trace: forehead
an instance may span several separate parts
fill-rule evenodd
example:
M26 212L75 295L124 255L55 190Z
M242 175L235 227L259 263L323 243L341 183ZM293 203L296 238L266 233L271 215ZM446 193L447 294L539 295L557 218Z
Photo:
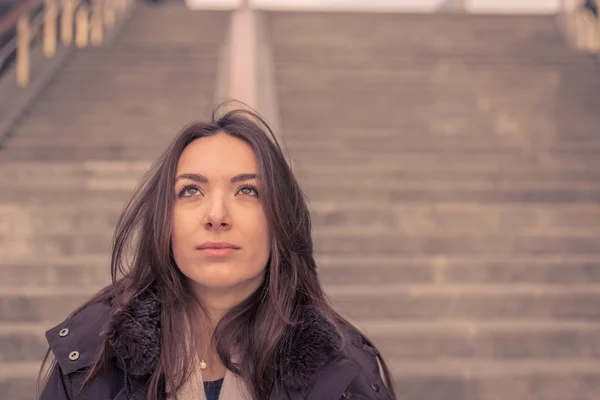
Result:
M201 173L206 176L212 175L216 176L221 175L229 175L233 176L242 173L254 173L258 171L257 158L252 148L244 141L224 133L219 133L215 135L201 138L194 141L187 146L182 153L179 159L177 169L177 173Z

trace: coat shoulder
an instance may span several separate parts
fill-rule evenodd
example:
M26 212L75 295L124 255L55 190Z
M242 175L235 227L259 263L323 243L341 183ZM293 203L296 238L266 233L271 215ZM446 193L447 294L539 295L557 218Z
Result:
M346 357L354 362L358 367L358 373L352 380L344 393L342 398L363 399L394 399L384 381L382 369L380 367L380 354L378 350L362 333L350 326L344 324L341 328L344 339L344 352Z
M48 343L56 361L64 375L89 367L94 362L96 355L103 346L105 338L103 333L111 312L111 305L105 301L96 301L85 305L73 313L62 322L47 331L45 335Z

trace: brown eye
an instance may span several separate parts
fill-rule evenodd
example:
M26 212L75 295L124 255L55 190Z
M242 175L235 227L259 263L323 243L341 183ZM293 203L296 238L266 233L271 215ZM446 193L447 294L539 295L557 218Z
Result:
M197 186L193 185L187 185L180 190L178 196L180 198L188 197L192 197L201 194L200 190Z
M258 190L255 186L251 185L247 184L249 185L245 185L241 186L238 190L238 193L248 196L258 197Z

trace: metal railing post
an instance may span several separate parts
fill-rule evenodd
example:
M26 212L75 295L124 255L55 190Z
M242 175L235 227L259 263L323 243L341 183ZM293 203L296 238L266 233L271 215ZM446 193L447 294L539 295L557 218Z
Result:
M76 45L80 48L87 47L88 43L89 31L89 15L90 11L88 5L82 4L78 9L76 13L76 32L75 37Z
M17 55L16 66L17 84L21 87L25 87L29 83L30 63L30 27L29 14L20 16L17 25Z
M47 57L51 57L55 55L57 48L57 26L58 8L55 0L45 0L44 28L43 45L44 55Z

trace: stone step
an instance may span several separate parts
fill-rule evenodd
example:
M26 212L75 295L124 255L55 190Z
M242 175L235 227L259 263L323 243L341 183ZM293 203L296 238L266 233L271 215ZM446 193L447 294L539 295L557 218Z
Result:
M352 254L366 254L393 257L399 255L463 255L467 254L484 255L560 255L592 254L600 255L600 230L559 230L546 232L518 233L507 232L497 233L446 233L441 230L434 233L415 235L411 233L401 233L396 230L378 227L367 229L356 227L350 231L345 226L337 229L319 230L313 233L314 248L317 253L329 255ZM7 227L15 226L0 245L0 256L6 259L14 259L32 253L36 254L40 257L48 257L106 253L110 250L112 230L87 232L52 233L36 230L33 225L24 224L19 216L14 216L14 221L8 221Z
M356 43L317 45L275 45L273 50L277 60L281 60L281 66L304 66L310 68L320 68L334 66L342 68L365 68L369 66L368 59L372 60L372 66L376 69L394 66L414 68L423 63L425 69L429 69L439 61L445 61L474 69L480 67L490 69L497 68L501 70L506 70L519 66L528 67L537 66L541 68L553 68L568 71L580 70L588 72L592 71L593 59L573 57L572 53L565 53L561 50L555 51L542 49L538 52L528 50L488 51L482 48L447 50L449 49L432 49L411 46L405 47L396 47L383 40L381 44L351 47ZM369 38L373 42L379 39Z
M436 110L446 106L443 110L461 111L476 110L482 112L498 112L491 115L501 119L503 113L513 117L524 115L540 117L540 113L557 108L557 115L567 117L571 114L580 115L582 110L581 100L586 99L584 107L594 110L600 108L600 102L595 95L600 87L585 91L579 91L568 93L561 93L559 98L556 90L541 89L531 85L518 91L508 86L502 89L478 87L477 92L465 92L465 85L441 87L428 83L419 84L419 94L413 94L416 83L412 85L378 83L369 85L363 84L355 85L336 83L330 85L335 87L343 85L344 89L328 88L329 83L319 84L314 89L302 84L305 79L297 79L295 84L282 83L279 87L281 96L305 99L311 93L319 94L317 104L321 105L332 99L338 100L339 107L358 103L366 97L376 101L389 101L406 112L425 108ZM357 74L353 80L363 80ZM471 117L483 120L483 115ZM479 86L476 81L469 84ZM345 96L355 96L350 100ZM525 105L528 109L521 109ZM511 81L505 84L512 85Z
M171 62L179 60L212 60L219 55L219 46L223 44L222 39L216 36L212 36L210 41L202 41L206 38L197 38L201 41L192 42L172 43L168 46L165 46L160 43L154 44L129 44L117 42L107 46L95 47L89 47L79 50L73 56L69 63L65 65L63 71L69 71L78 70L78 63L82 63L94 61L101 64L106 63L122 61L129 61L143 65L142 61L153 61L151 60L163 61L170 60Z
M514 256L527 255L555 255L600 254L600 246L597 234L584 233L580 234L570 233L554 233L544 236L542 234L514 236L508 232L500 235L496 234L480 235L448 235L442 234L418 236L397 234L393 231L382 230L371 232L367 231L363 233L340 230L337 234L330 232L321 235L318 231L313 234L315 243L314 248L317 254L332 255L358 255L365 254L393 257L399 255L465 255L469 254L493 256L498 255Z
M287 124L296 128L358 127L371 128L392 128L397 124L417 118L466 118L477 110L478 106L475 97L472 102L416 104L407 104L402 106L402 113L398 113L396 98L410 95L409 92L397 92L389 91L385 94L380 95L369 92L357 92L347 93L337 92L333 94L324 92L315 99L315 93L312 93L312 102L309 92L293 92L294 100L306 104L303 108L294 107L292 103L282 102L281 113ZM554 107L533 107L531 111L513 106L509 108L499 109L497 114L486 115L482 114L475 118L484 118L492 124L502 121L504 125L504 131L507 136L522 136L525 128L542 119L549 122L561 120L564 124L579 121L579 116L588 116L581 119L591 118L585 109L577 109L553 110ZM380 115L386 118L374 121L372 112L368 107L376 107ZM529 122L528 118L534 118L533 123ZM312 118L312 122L304 121Z
M6 139L7 146L12 140L26 138L30 140L37 139L56 138L65 136L71 138L75 135L79 135L78 140L63 144L62 148L85 149L85 145L82 144L81 135L89 133L90 137L97 137L103 134L110 140L118 136L139 137L146 135L152 138L161 135L172 138L189 122L195 119L195 113L189 112L185 115L180 113L177 118L166 114L162 117L157 117L155 126L149 123L147 114L152 110L148 107L144 108L139 107L137 116L135 112L130 112L126 117L124 113L117 112L113 113L118 119L111 123L101 124L97 122L101 117L92 111L87 115L76 114L71 117L72 122L67 131L60 131L52 120L57 120L58 116L52 116L48 118L33 118L15 129ZM152 141L139 142L139 147L156 148L162 146L154 145ZM35 144L30 146L33 152L38 148L48 147ZM100 150L103 146L98 146ZM35 161L34 157L31 161Z
M53 262L53 258L48 259L43 262L33 263L25 263L21 260L17 260L13 262L8 262L4 261L0 267L0 275L3 278L0 284L0 293L4 288L17 287L44 286L69 287L87 286L100 287L107 285L111 282L110 269L110 264L107 251L106 256L100 257L104 262L97 261L93 264L79 263L67 263Z
M141 96L164 95L165 102L173 102L173 112L181 107L185 109L185 98L195 99L199 98L207 100L205 92L211 91L214 86L212 80L214 74L207 73L205 77L192 72L189 76L196 78L194 83L189 83L185 86L167 88L167 85L150 83L146 84L142 81L128 85L119 85L109 81L89 82L85 84L67 84L57 87L57 95L63 97L67 105L73 105L73 113L77 113L80 108L104 102L112 103L113 107L119 109L120 103L129 104L149 104L148 97L142 98L132 98L130 91L137 91ZM47 111L65 112L59 104L52 103L50 95L40 97L39 101ZM97 94L90 93L91 90L97 90ZM79 97L80 103L76 102Z
M13 231L11 236L4 234L4 239L0 245L0 256L6 260L14 260L31 254L35 254L41 258L72 256L91 254L108 254L111 248L112 238L110 232L96 232L83 236L72 233L68 234L42 235L34 230L34 226L25 226ZM32 239L36 242L22 243L26 239Z
M274 29L281 29L280 33L292 35L298 31L306 31L305 36L295 38L299 41L304 40L318 43L320 30L331 30L340 33L355 34L357 38L379 35L387 37L399 32L422 31L425 36L416 38L408 37L401 37L407 40L421 40L427 43L438 37L440 41L447 40L447 36L440 38L438 32L431 28L435 27L449 35L465 36L469 39L477 40L482 38L512 41L519 39L531 38L543 41L542 35L549 35L561 39L561 33L557 30L553 16L525 15L464 14L460 13L451 14L443 13L361 13L339 12L298 12L275 11L267 13L270 23ZM503 33L502 37L497 37L499 33ZM476 31L477 35L473 36Z
M323 200L309 204L313 229L322 234L344 230L392 231L398 234L417 235L431 235L440 232L447 234L499 234L510 231L517 235L528 235L556 233L596 235L600 233L600 204L569 204L547 205L503 204L475 205L471 204L442 204L436 205L404 204L400 205L383 202L336 202ZM124 195L122 200L105 200L100 196L94 200L84 201L73 201L69 204L48 202L23 204L19 203L0 203L0 215L6 221L11 221L15 224L35 226L37 234L44 235L48 233L85 235L112 232L129 196Z
M354 320L379 319L399 321L408 320L413 321L459 319L495 320L502 318L525 320L537 319L545 320L583 321L596 320L600 317L600 310L596 305L600 298L600 285L570 285L566 286L509 284L505 285L412 285L386 284L372 285L354 284L350 285L325 285L325 292L339 311ZM54 324L65 318L70 312L90 298L100 287L63 288L59 287L40 288L24 287L11 290L4 288L0 293L0 324L17 323L42 323Z
M462 202L468 204L500 204L504 203L513 204L586 204L598 202L600 198L600 189L578 189L574 186L570 187L551 189L530 189L526 188L494 190L457 190L447 191L443 188L407 189L401 188L393 189L379 189L372 191L359 191L352 194L352 200L363 202L378 202L391 201L400 204L420 203L425 204L433 204ZM121 187L113 181L95 181L87 188L70 188L63 190L51 190L44 192L42 200L40 190L30 189L13 190L5 193L0 193L0 201L4 203L12 203L20 201L30 204L40 204L44 202L81 201L103 199L109 201L123 201L131 196L133 188L130 182L124 182ZM310 201L348 201L347 189L332 187L328 184L318 188L312 185L312 190L304 189Z
M448 191L449 184L445 188L432 185L428 188L389 188L385 189L377 188L371 191L353 191L351 200L362 202L395 202L399 204L421 203L426 204L455 203L460 202L468 204L551 204L555 205L568 204L583 204L596 203L600 201L600 188L579 188L574 185L561 188L529 188L525 187L482 190L476 189L452 189ZM26 188L0 193L0 202L7 203L13 203L21 201L30 204L42 204L46 202L58 202L81 201L103 199L107 201L122 201L132 196L134 185L131 181L119 182L112 180L97 180L89 183L85 188L68 188L43 191L43 199L40 191L33 188ZM330 184L323 184L319 186L313 185L309 188L303 188L310 202L333 201L339 202L348 201L348 188L340 187L334 187Z
M49 149L69 147L76 143L79 149L83 150L88 149L92 150L98 147L137 148L142 147L160 149L166 149L179 131L174 129L175 125L169 129L162 129L158 127L146 130L125 125L120 129L112 131L107 130L100 132L90 134L84 129L67 134L63 133L50 132L46 135L40 135L30 136L28 131L20 130L16 136L10 138L6 143L6 147L13 149L44 148ZM83 133L85 140L80 140ZM151 113L151 109L146 112Z
M532 284L564 286L584 284L600 284L600 266L595 255L580 255L562 256L552 255L504 257L479 257L471 255L434 257L430 256L413 257L401 255L390 257L374 255L335 255L329 256L317 254L316 259L320 280L326 285L350 285L361 282L367 285L398 284L413 285L520 284ZM94 256L87 254L81 257L50 257L41 262L31 254L13 261L5 259L0 266L0 292L5 288L45 287L49 286L64 287L100 287L110 283L110 262L108 253Z
M429 400L497 400L501 398L510 398L516 400L562 400L566 399L587 400L595 400L598 389L598 364L593 361L575 359L562 363L549 363L545 361L512 361L492 362L477 359L454 361L395 361L390 363L393 369L397 390L406 400L419 400L425 398ZM3 392L22 400L35 400L35 381L40 363L18 363L11 363L0 368L7 373L0 372L0 387Z
M564 361L553 363L543 360L527 363L519 361L496 362L492 363L478 360L466 360L462 362L445 362L437 360L433 361L415 362L411 361L390 363L393 370L397 390L403 399L412 400L426 399L431 400L499 400L509 398L515 400L563 400L567 399L588 400L595 400L599 389L599 363L595 361Z
M46 330L50 329L50 326L43 324L32 324L12 324L0 325L0 359L3 364L12 363L39 362L38 369L45 354L48 349L48 345L44 334Z
M135 11L135 15L123 28L114 46L123 46L145 44L157 45L162 44L171 45L175 44L208 43L214 43L223 37L228 25L230 11L196 11L188 9L183 1L161 8L144 7ZM160 25L160 29L155 28Z
M580 163L572 163L552 164L542 160L536 169L529 165L500 164L481 161L476 168L467 163L445 165L441 163L408 163L401 160L384 159L372 157L359 164L349 160L342 162L338 160L322 159L317 163L300 162L291 160L294 169L299 177L314 174L322 175L326 180L328 175L341 174L341 176L352 174L360 178L362 173L368 176L376 175L381 178L389 177L411 179L422 179L432 181L462 179L488 180L509 179L516 181L523 180L554 180L560 178L582 180L593 179L600 171L600 165ZM134 160L151 164L164 149L144 147L100 146L92 150L75 146L56 148L33 147L29 148L16 148L9 151L0 151L0 168L7 173L16 174L15 170L26 169L30 162L34 168L52 168L63 163L120 163L124 160ZM77 167L67 166L62 173Z
M486 130L473 130L469 132L478 132L482 134L496 130L505 135L508 140L523 140L535 143L534 137L523 136L523 132L529 131L529 127L538 135L542 135L550 131L541 129L540 125L554 126L550 132L555 131L558 137L566 137L569 132L576 132L574 136L592 136L596 139L593 128L593 120L590 114L583 115L581 111L576 114L561 115L560 119L549 116L550 108L546 114L527 114L523 111L519 118L511 117L510 113L494 115L479 114L472 116L475 104L469 113L465 110L446 111L441 108L437 110L430 108L421 110L419 114L400 113L392 109L392 105L380 102L376 103L381 109L381 114L386 118L375 118L364 108L368 105L366 100L359 104L361 100L354 101L357 108L353 108L348 104L344 104L342 98L330 99L339 106L325 105L321 109L314 106L307 106L304 110L304 114L284 99L281 107L282 131L285 135L286 129L303 129L307 131L315 129L362 129L365 135L372 129L392 129L398 126L426 119L441 120L456 119L463 120L467 118L480 119L482 124L486 120L490 127ZM448 127L451 133L456 128Z
M596 346L600 332L600 324L595 322L535 321L518 321L503 320L483 322L449 320L426 322L361 321L357 323L388 359L396 360L411 359L418 361L424 360L481 359L516 361L516 360L529 361L540 358L550 361L555 360L579 358L600 361L600 346ZM402 342L402 346L398 346L398 342Z
M45 147L11 148L8 139L4 146L5 152L0 146L0 166L7 163L20 162L45 162L50 163L68 161L78 162L95 161L105 162L110 161L116 162L126 160L157 160L165 149L154 146L148 146L138 145L125 147L121 145L117 146L101 146L91 149L82 148L76 145L72 146L58 147L49 148ZM0 197L4 198L4 194L0 194Z
M528 168L539 170L548 167L556 168L568 164L582 168L589 166L596 165L597 155L585 153L580 155L576 154L563 153L553 154L539 150L531 145L525 145L521 152L493 153L472 152L460 154L441 152L414 152L401 153L393 149L384 151L380 149L373 151L348 150L336 153L325 150L297 151L289 148L290 157L298 163L319 165L320 161L327 163L331 162L359 164L366 162L384 161L389 162L393 160L399 165L412 165L420 169L439 168L443 165L462 166L469 165L473 168L486 168L492 165L515 168Z
M550 321L496 321L479 323L470 321L458 321L451 320L439 322L370 322L357 323L378 348L386 355L387 359L396 361L408 359L417 361L447 359L487 359L491 362L503 360L512 361L522 360L526 362L541 358L550 362L576 358L600 361L600 346L596 346L600 335L600 324L588 322ZM50 326L42 324L28 324L0 325L0 358L4 363L17 362L40 361L48 348L44 333ZM404 346L397 346L398 341L402 342Z
M513 142L508 142L494 132L487 132L471 138L453 137L437 138L429 136L424 132L420 141L397 140L399 138L363 138L357 139L331 136L318 141L300 137L286 139L284 143L291 152L300 153L315 151L330 151L334 152L343 151L386 152L397 151L400 156L409 153L434 153L442 154L446 153L469 154L474 153L495 154L508 154L513 153L520 154L523 150L523 146ZM540 139L536 147L536 151L541 154L574 153L600 153L600 134L598 140L586 142L579 141L565 142L558 143L547 138L548 144L544 143L544 138ZM49 141L49 135L38 139ZM90 135L92 141L97 138Z
M96 293L101 289L101 286L92 286L88 287L80 287L76 288L70 287L67 289L61 287L39 288L22 288L9 292L9 288L3 288L0 292L0 324L33 323L42 323L50 327L65 319L72 311L90 299Z
M526 186L533 187L555 187L567 184L571 177L578 176L578 180L593 179L600 170L594 161L594 154L572 155L568 153L551 154L542 152L500 153L468 152L461 154L448 152L440 154L434 151L408 152L393 160L397 152L383 153L378 156L376 152L345 151L339 156L333 157L314 163L306 162L325 155L326 150L317 151L292 153L294 168L301 180L309 176L313 184L319 185L324 182L343 185L352 184L349 176L336 177L336 173L346 171L353 172L352 177L361 170L365 176L380 178L362 184L380 187L401 184L413 187L450 184L454 187L495 188ZM58 162L44 161L10 161L6 152L0 167L3 172L0 183L27 185L26 180L43 185L52 185L60 181L73 181L74 186L91 179L120 179L122 183L129 181L132 186L131 177L138 179L156 159L138 157L128 162L121 160L87 160L83 161L63 160ZM84 147L79 148L70 146L74 153L79 152L91 154L91 149ZM34 156L37 147L22 149L24 155L29 150ZM586 187L585 182L580 182L577 187ZM459 177L462 182L451 182ZM360 165L356 160L365 161ZM146 146L138 146L142 151ZM170 139L166 133L164 139ZM51 150L58 151L61 147Z
M366 160L361 164L348 162L341 163L337 160L324 159L317 163L305 163L292 160L293 169L299 178L308 177L332 181L340 176L354 175L359 179L363 178L400 179L420 179L424 181L437 181L446 180L451 181L456 179L467 180L487 180L494 181L498 180L525 181L536 180L543 181L563 179L570 180L594 180L600 170L599 166L589 165L555 164L541 163L536 169L529 166L483 163L475 168L471 165L464 164L436 165L424 165L403 163L399 160L383 159L378 160L374 159Z
M431 400L498 400L504 398L519 400L595 400L599 387L598 381L600 367L598 362L584 359L575 359L554 363L543 360L526 361L516 360L490 361L485 359L446 360L434 360L417 361L411 360L400 361L388 360L392 370L397 392L405 399L412 400L426 399ZM11 398L22 400L36 400L35 384L40 364L33 362L22 363L9 363L0 366L0 389Z
M129 115L135 117L142 109L156 110L158 118L165 117L177 118L178 115L191 113L190 107L191 103L195 104L204 109L208 100L206 94L214 90L213 83L193 85L189 84L186 88L177 92L179 96L173 94L164 96L165 102L172 103L171 111L178 110L172 114L166 114L167 105L163 103L153 103L146 100L149 96L158 96L167 89L156 86L148 85L143 88L132 87L128 90L139 92L141 98L132 99L127 88L112 89L110 82L98 89L97 96L89 92L98 85L97 84L79 85L67 90L61 88L51 95L40 97L30 110L29 115L34 118L51 118L55 123L57 118L69 116L81 119L81 114L94 116L111 111L117 117L123 116L126 120ZM57 104L52 101L52 97L57 95L64 99L64 103ZM94 121L85 121L89 124ZM183 123L188 121L179 121Z
M390 69L395 76L400 75L408 86L422 82L437 85L441 88L450 87L468 82L465 75L470 72L485 85L492 85L491 76L497 71L501 79L509 79L515 83L528 74L517 72L519 68L531 68L536 67L541 70L539 76L531 76L531 80L522 80L523 85L529 86L546 82L552 87L567 88L571 81L579 91L585 86L586 81L597 87L597 80L584 77L593 74L594 65L590 59L565 62L548 57L527 58L525 54L512 58L502 55L493 59L483 54L475 54L469 57L446 54L406 54L401 56L373 53L369 54L359 53L351 53L347 50L326 49L312 50L304 49L290 49L288 54L280 50L273 50L276 57L275 70L278 76L285 76L285 71L289 69L293 71L297 68L306 71L314 71L317 78L322 71L356 72L369 77L371 68L374 73L380 70L383 75L388 74ZM442 77L450 73L457 73L457 81L449 80L443 82ZM409 77L415 78L409 81Z
M438 190L434 188L426 189L409 189L400 188L396 189L352 192L351 198L355 201L383 201L394 202L403 204L412 203L432 204L461 202L469 204L500 204L504 203L513 204L575 204L600 202L600 188L580 190L570 188L546 190L520 188L516 190L509 189L497 190L457 190L447 191L443 189ZM313 191L305 190L310 201L321 201L326 200L347 201L349 196L347 192L337 188L323 187Z
M464 101L485 96L486 99L512 99L516 101L530 101L532 106L536 106L535 100L545 101L550 104L557 103L568 107L577 97L588 96L592 101L600 86L596 81L570 80L568 85L558 83L564 79L564 74L559 71L552 71L536 76L505 74L499 73L497 77L495 70L488 73L477 73L466 68L462 71L434 71L430 72L419 70L415 71L398 66L390 72L382 71L379 75L372 76L361 71L331 65L326 68L308 67L295 73L290 73L290 68L282 68L278 73L279 91L283 94L291 94L316 91L323 94L328 90L336 93L362 93L392 91L396 93L411 92L412 97L397 96L396 103L403 106L410 105L410 100L419 101L436 101L441 98L454 98L454 101Z
M363 109L367 104L365 99L351 102L343 100L349 96L329 97L330 102L339 103L337 108L323 104L322 108L317 105L307 107L305 112L316 120L311 122L302 120L300 111L285 103L282 107L282 117L286 118L282 131L292 128L309 130L327 128L361 128L367 135L370 129L389 129L401 124L428 117L438 120L468 118L469 113L478 108L474 101L471 105L457 105L452 107L441 104L426 106L415 105L407 107L405 116L395 115L389 104L385 104L384 99L374 98L375 105L380 106L385 119L373 121L369 126L369 113ZM574 109L568 113L561 111L551 117L552 107L545 107L528 113L515 105L508 107L501 106L495 111L482 111L473 118L488 124L487 129L465 128L464 135L497 135L510 142L532 144L545 137L550 141L554 138L548 135L555 131L554 137L569 141L568 133L575 131L575 141L579 137L598 140L593 127L593 117L584 109ZM461 134L450 124L446 129L448 135ZM357 114L351 118L341 119L342 116L353 112ZM423 135L427 135L429 131L422 131ZM526 137L525 132L531 132ZM401 135L395 140L401 140Z
M514 154L451 154L441 155L434 152L411 152L393 160L393 154L377 156L376 153L344 152L341 156L331 157L327 160L317 161L319 155L324 156L325 152L308 152L302 157L291 154L300 178L308 174L316 175L320 170L324 171L324 178L342 169L352 171L359 167L369 174L382 175L377 181L365 182L360 184L375 186L405 184L411 187L423 187L431 185L451 185L456 188L477 188L530 187L549 188L563 185L562 174L579 174L593 178L599 170L592 154L576 158L567 154L524 154L520 159ZM135 177L141 176L155 159L138 157L131 162L105 160L85 161L62 160L58 162L31 162L17 161L11 162L4 158L4 162L0 164L3 172L0 181L11 185L18 183L26 186L25 179L41 184L48 180L54 181L79 179L78 184L91 178L122 178L123 183L127 180L132 188L136 182L130 182L132 171ZM351 184L350 176L343 176L337 179L321 179L333 185L335 180L341 185ZM444 180L451 174L465 181L455 183ZM540 176L548 176L541 182L526 183ZM526 174L520 179L513 176L520 173ZM576 184L581 188L587 187L584 182ZM399 179L389 180L389 173ZM420 179L424 176L429 176L425 183ZM80 152L86 152L86 148L80 148ZM313 185L320 185L319 181L314 181ZM478 175L473 167L481 171ZM128 165L137 165L133 169ZM359 164L356 160L365 161Z
M380 58L392 58L394 54L400 54L404 57L409 56L425 57L440 56L460 58L472 58L482 55L485 61L494 61L499 58L516 62L529 59L542 60L549 58L558 59L566 58L572 55L572 51L565 51L563 46L551 46L534 48L526 42L516 43L501 43L489 37L483 38L477 43L470 39L457 38L453 40L445 37L439 29L434 28L437 40L430 38L425 42L419 42L412 40L413 36L408 37L398 40L398 33L390 32L386 35L375 35L367 33L360 37L354 34L344 34L340 30L324 32L319 32L322 36L318 39L303 32L295 35L282 32L276 27L272 32L273 37L280 36L273 40L274 51L277 55L281 52L288 60L295 57L294 50L307 49L306 53L314 58L318 54L324 55L325 59L343 55L349 58L356 54L358 58L364 58L368 55ZM413 35L417 32L412 32L407 35Z
M388 319L396 321L409 320L472 319L485 320L502 318L521 319L552 319L589 321L598 319L600 312L593 304L600 298L600 292L597 287L583 285L579 288L555 286L519 285L514 284L497 286L476 284L451 286L441 285L407 287L403 285L387 285L382 284L369 286L353 284L348 286L340 285L325 287L326 293L332 299L335 306L341 312L355 320L374 319Z
M392 60L409 60L417 62L436 58L464 62L470 65L498 65L503 66L518 65L531 66L529 65L571 67L578 65L583 69L590 65L591 60L586 53L580 53L554 42L554 47L521 49L511 45L493 48L493 44L489 42L489 49L478 46L464 47L457 43L452 43L455 47L418 45L414 43L402 43L398 45L389 42L395 39L393 34L383 38L367 35L361 40L353 40L348 38L343 42L316 40L311 43L296 42L294 38L288 37L272 28L272 35L281 36L272 40L273 49L278 59L288 63L294 61L316 63L323 61L336 60L365 61L369 56L373 58L374 66L378 66L380 62ZM307 57L301 58L299 52L305 53ZM442 36L439 32L435 34L438 38ZM303 33L297 36L305 36Z
M149 169L153 162L149 160L137 159L138 160L124 161L126 160L104 162L100 161L70 162L66 161L54 163L43 163L27 162L7 163L1 164L2 175L0 179L8 184L9 180L14 184L19 184L27 186L26 180L30 180L30 187L36 186L46 180L54 181L55 184L60 184L64 180L64 187L69 187L68 181L73 181L76 186L81 184L87 181L100 178L109 180L126 179L139 179Z
M563 286L562 285L597 283L600 279L600 268L594 255L584 256L580 255L562 256L551 255L503 257L480 257L470 254L462 256L452 255L415 257L399 255L394 257L357 255L323 255L317 254L316 258L320 280L328 284L350 285L360 281L366 285L379 285L388 283L407 284L482 284L513 284L526 283Z
M103 136L110 140L117 137L124 138L134 137L141 138L156 135L168 136L172 138L185 126L186 122L181 119L181 115L171 118L167 116L163 118L157 118L153 121L135 116L131 113L123 113L117 109L113 114L117 115L121 114L119 119L100 124L93 124L87 123L85 117L77 121L78 117L74 115L68 129L58 130L55 125L50 125L37 120L36 118L26 119L22 122L12 136L45 139L49 137L57 138L72 138L77 135L79 140L83 131L86 138L96 139ZM82 139L75 142L67 143L65 147L72 146L84 147ZM152 146L150 140L145 146ZM205 107L208 108L208 101Z
M595 204L583 205L540 205L530 206L522 204L497 204L483 205L461 204L444 204L433 206L414 204L397 204L382 202L361 202L341 203L322 201L312 203L310 209L314 229L320 232L324 232L336 229L389 229L401 233L417 235L439 232L450 234L483 234L507 232L513 232L517 235L524 233L531 234L564 230L574 232L597 232L600 227L600 205ZM43 211L46 216L51 213Z
M457 146L461 144L466 146L489 145L500 146L519 145L507 132L502 130L499 122L485 118L470 118L466 116L454 116L425 121L407 118L394 127L369 128L365 127L317 127L307 128L288 126L282 133L282 142L291 148L294 143L316 143L341 140L370 142L387 141L391 147L400 142L408 147L419 145ZM541 132L541 122L538 130L538 121L528 121L528 126L533 131L529 141L542 149L548 146L561 146L593 144L600 142L600 136L596 132L597 127L592 120L588 123L584 120L573 130L566 132L561 131L549 132Z
M600 102L595 94L600 90L600 86L592 92L564 93L563 97L557 98L556 91L548 92L531 86L523 89L528 92L520 97L520 92L509 87L504 91L491 88L472 93L464 93L465 86L448 87L437 89L433 86L420 85L430 91L414 95L411 87L379 84L368 87L360 85L348 85L342 90L328 91L326 85L314 90L308 89L303 85L292 86L282 83L280 92L281 96L302 99L309 97L309 93L314 93L320 98L316 102L317 106L327 108L324 104L335 100L339 109L362 103L367 97L378 104L386 101L407 113L429 110L433 112L446 112L455 117L466 116L469 110L484 113L472 116L473 121L478 119L484 122L493 123L502 118L521 118L525 116L535 118L532 122L536 122L540 118L549 118L548 111L556 109L556 114L549 115L575 120L587 110L597 110L600 106ZM520 124L531 125L524 117ZM439 118L447 118L446 114L442 114ZM491 92L499 93L496 95L487 95ZM360 75L353 79L361 80ZM585 100L585 105L579 104Z
M8 363L0 363L0 391L7 400L37 400L38 396L37 389L38 375L40 371L41 359L36 361L22 362L17 363L13 362Z
M310 88L321 89L323 85L328 85L333 89L335 84L339 85L336 90L352 87L371 87L388 83L392 87L403 87L412 88L423 85L414 95L418 97L428 90L436 89L442 91L454 90L458 92L459 87L472 84L467 93L482 92L492 88L500 91L491 91L490 96L501 96L507 93L507 83L514 90L524 93L530 88L551 93L558 89L568 95L579 93L591 93L600 83L598 79L575 75L584 72L592 72L594 66L580 63L568 64L553 64L545 62L543 66L523 64L511 64L502 59L496 64L473 65L470 59L433 57L429 60L414 57L394 58L379 57L377 64L367 69L354 65L362 61L359 57L345 59L339 58L326 58L317 60L303 59L297 63L286 60L282 54L278 54L276 73L278 82L285 82L285 88ZM523 87L515 87L519 83L523 83ZM541 84L546 83L550 85L545 87ZM308 85L304 87L299 81ZM475 87L472 82L478 82Z
M273 46L276 52L283 51L285 55L294 56L293 50L305 50L309 54L316 54L330 49L329 58L333 55L360 56L367 54L374 55L384 58L415 56L429 57L438 56L469 58L479 55L487 59L503 58L517 61L535 59L563 59L574 57L581 61L585 58L563 45L563 39L553 40L546 44L533 43L522 38L516 41L504 40L505 35L496 33L496 37L484 36L474 39L473 32L468 37L452 38L437 27L431 29L435 32L423 33L423 27L408 33L399 41L400 29L394 31L390 30L381 35L372 30L368 32L359 32L360 28L352 27L353 32L344 32L344 28L331 26L310 33L307 26L303 31L290 32L274 23L271 27ZM420 37L415 37L418 31Z
M185 69L178 68L176 64L165 64L165 67L173 67L176 71L162 70L155 70L145 71L141 69L134 71L122 70L115 68L118 72L104 71L63 71L51 84L63 93L77 92L82 93L87 89L94 88L98 90L100 94L109 91L125 93L129 90L134 89L139 90L143 93L143 89L172 89L163 93L166 97L170 95L175 98L180 89L184 93L201 84L211 84L217 69L217 61L205 62L201 68L192 64ZM130 92L130 98L135 98Z
M592 193L599 188L594 181L572 181L561 179L546 179L542 181L532 180L513 180L508 178L491 181L477 177L471 179L449 180L432 178L428 180L422 180L415 178L395 179L372 177L374 178L360 182L360 190L377 191L384 191L398 189L421 191L431 191L437 193L447 191L464 192L468 191L491 192L498 192L509 191L513 192L533 190L538 191L562 191L568 189L585 193ZM44 191L77 190L83 189L92 190L133 190L138 187L143 171L128 170L121 177L116 171L105 173L92 171L81 168L63 172L55 171L50 172L32 168L19 172L2 167L4 177L0 177L0 188L10 187L16 192ZM308 192L318 192L322 190L351 190L357 188L357 181L355 177L344 177L336 179L316 179L312 176L311 179L300 178L304 189Z
M151 138L160 135L173 139L178 132L188 123L198 118L195 112L182 110L177 118L159 107L151 107L147 106L133 107L128 115L124 112L117 112L113 113L117 119L114 123L103 126L98 122L101 118L101 111L96 113L90 105L87 115L81 113L71 116L72 124L67 128L70 132L65 135L72 140L63 139L64 143L51 147L58 147L85 148L84 142L81 138L90 126L95 126L89 130L99 136L100 132L104 131L108 141L118 135L140 137L147 133ZM17 144L21 142L20 147L24 147L27 142L21 141L29 141L32 149L48 147L47 138L58 138L63 135L55 126L61 115L50 113L47 118L35 117L36 124L44 124L48 127L46 136L33 132L31 139L26 127L17 127L6 140L5 146L16 140ZM165 144L155 144L150 140L143 141L139 140L138 147L155 148L165 149ZM151 126L148 122L148 118L154 112L161 115L156 115L156 126ZM72 138L79 133L78 141ZM114 146L120 146L117 142Z
M65 110L49 110L44 107L33 107L27 116L37 124L45 124L52 127L59 127L59 121L67 119L73 122L67 129L82 132L87 127L93 125L102 125L102 117L110 112L115 117L115 121L107 126L107 131L111 125L120 130L133 128L149 130L154 130L150 124L151 118L156 122L157 126L164 125L170 125L178 129L190 122L198 119L201 111L208 108L205 97L195 95L188 97L190 101L196 104L198 108L191 108L188 104L187 108L180 109L175 113L170 113L164 105L153 103L133 105L126 109L120 109L112 103L99 103L97 108L94 104L80 104L75 111ZM20 132L17 128L13 135L18 136Z
M102 76L107 75L113 67L117 77L131 75L137 70L143 75L169 68L173 68L173 72L184 72L192 70L203 71L211 71L215 69L219 58L219 45L210 44L205 46L199 45L194 45L182 47L154 46L147 49L138 46L121 49L110 47L100 50L94 49L90 51L85 50L77 53L71 61L61 71L59 79L69 75L72 79L78 77L83 80L87 73L92 72L96 75Z

